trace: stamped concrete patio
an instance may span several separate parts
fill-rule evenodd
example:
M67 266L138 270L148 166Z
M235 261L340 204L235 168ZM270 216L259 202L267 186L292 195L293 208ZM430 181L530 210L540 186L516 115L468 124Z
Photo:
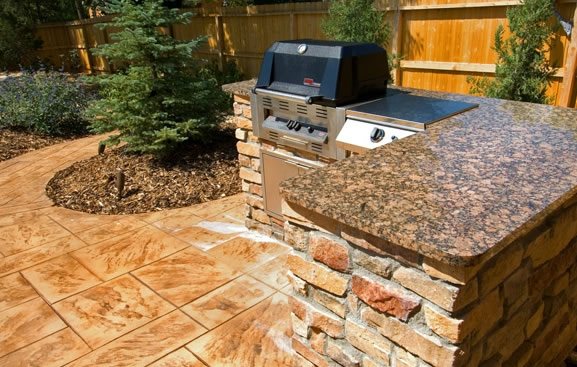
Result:
M191 207L148 214L124 216L89 215L53 206L44 193L44 187L54 173L76 161L95 154L100 137L91 137L50 147L0 163L0 366L193 366L283 366L291 364L289 313L286 296L288 284L283 269L288 248L281 243L248 231L243 226L243 198L239 195Z

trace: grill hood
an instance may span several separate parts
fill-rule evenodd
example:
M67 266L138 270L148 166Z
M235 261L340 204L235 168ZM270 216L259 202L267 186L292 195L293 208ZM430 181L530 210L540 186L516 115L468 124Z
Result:
M302 39L276 42L265 53L255 90L278 92L300 96L308 103L312 103L330 106L337 106L357 101L368 97L385 93L389 74L386 50L377 45L370 43L357 43Z

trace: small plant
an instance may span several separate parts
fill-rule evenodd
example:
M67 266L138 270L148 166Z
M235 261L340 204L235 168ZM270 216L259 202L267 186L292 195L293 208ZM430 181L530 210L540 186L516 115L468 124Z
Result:
M78 81L71 79L65 74L51 70L47 71L38 71L24 70L21 76L9 77L0 83L0 128L12 128L23 129L42 134L57 136L66 136L84 133L87 129L87 123L82 115L88 103L92 97Z
M96 77L95 81L100 87L101 99L94 102L87 111L87 116L92 120L91 127L96 132L119 131L105 142L114 145L122 141L127 142L127 149L133 152L167 155L181 142L191 139L209 138L211 132L219 123L223 115L221 91L213 75L203 70L194 60L192 54L205 39L204 37L191 41L178 41L162 31L172 24L189 22L191 14L164 7L162 0L144 0L139 5L130 0L110 0L105 12L117 14L111 23L105 25L121 30L112 35L114 43L99 46L93 53L106 57L118 70L115 74Z
M329 10L328 17L322 22L321 27L324 33L330 38L335 40L353 42L366 42L375 43L379 45L387 45L390 37L390 27L384 20L383 14L376 9L372 0L332 0Z
M511 34L507 40L503 39L504 29L502 25L498 27L495 35L494 48L498 57L494 79L482 78L468 78L472 93L497 98L538 103L547 103L546 90L554 71L546 57L549 42L554 30L549 23L553 15L553 5L551 0L525 0L521 5L511 8L507 12Z
M374 5L374 0L332 0L328 12L328 16L321 24L322 29L329 39L350 42L360 42L375 43L382 46L388 46L391 35L391 30L389 25L385 20L382 12L379 12ZM397 66L401 59L399 55L393 54L388 57L389 69L390 73ZM393 75L391 74L389 80L394 80Z

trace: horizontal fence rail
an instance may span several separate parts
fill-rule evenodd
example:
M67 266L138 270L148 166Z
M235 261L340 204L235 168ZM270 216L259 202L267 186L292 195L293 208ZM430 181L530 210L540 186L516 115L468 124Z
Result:
M493 76L495 71L496 54L493 50L494 34L499 24L507 25L506 12L508 7L520 5L519 0L482 1L444 0L377 0L376 5L392 28L392 38L387 50L402 59L394 72L395 84L408 87L462 93L469 93L468 77ZM221 67L229 62L235 62L247 78L257 76L264 51L275 41L300 38L327 39L320 27L321 21L328 13L328 2L293 3L225 8L214 6L205 6L192 10L195 14L188 24L171 26L166 31L177 39L188 40L204 35L208 36L207 43L197 52L201 57L215 60ZM36 33L43 41L43 46L38 55L58 65L63 61L68 65L77 64L84 71L95 73L110 71L110 66L104 59L93 54L91 49L101 44L110 42L111 29L101 29L100 24L109 21L111 17L100 17L87 20L48 24L37 27ZM570 73L565 68L568 58L572 61L577 35L572 41L560 29L554 38L549 57L550 61L557 69L547 92L553 103L567 105L575 105L575 72ZM577 0L559 0L556 7L565 19L573 19ZM569 85L569 95L561 96L568 91L562 89ZM70 56L71 51L76 54L76 58Z

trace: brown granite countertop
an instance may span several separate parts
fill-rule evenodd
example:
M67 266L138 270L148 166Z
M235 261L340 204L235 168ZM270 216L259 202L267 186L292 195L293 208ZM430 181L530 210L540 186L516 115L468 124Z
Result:
M280 187L285 199L356 228L432 258L457 265L472 265L489 259L513 241L529 231L546 216L577 194L577 109L573 109L461 95L411 90L415 94L478 103L479 107L431 125L426 131L286 181Z
M256 83L256 79L252 79L248 80L234 83L226 84L222 86L222 90L228 93L240 96L244 96L246 97L250 96L251 91L254 87Z

